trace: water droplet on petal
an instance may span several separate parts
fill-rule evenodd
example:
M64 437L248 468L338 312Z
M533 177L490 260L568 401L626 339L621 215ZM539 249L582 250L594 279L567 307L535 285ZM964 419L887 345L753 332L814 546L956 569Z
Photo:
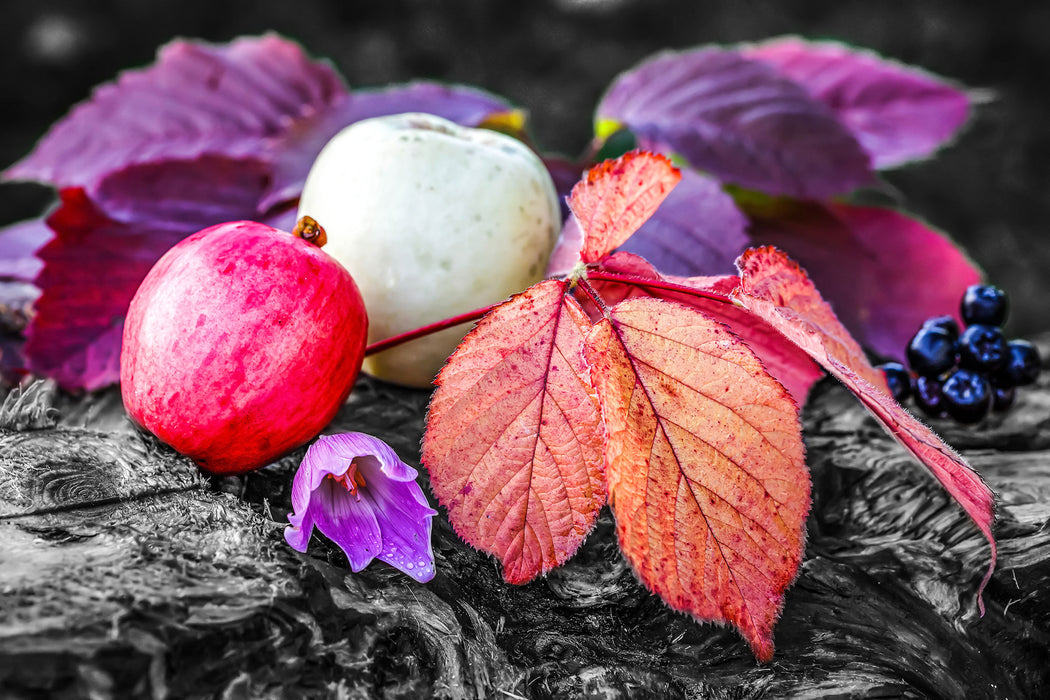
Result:
M406 564L406 568L410 570L414 569L414 565L410 562Z

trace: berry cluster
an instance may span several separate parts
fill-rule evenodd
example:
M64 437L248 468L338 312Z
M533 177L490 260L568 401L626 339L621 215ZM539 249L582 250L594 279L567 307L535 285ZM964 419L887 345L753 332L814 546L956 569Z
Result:
M939 316L928 319L910 341L906 352L910 371L899 363L892 362L879 365L895 398L902 403L910 396L923 412L932 417L950 417L960 423L976 423L992 411L1006 411L1014 401L1016 387L1035 382L1042 366L1036 347L1024 340L1006 340L1001 329L1008 312L1008 300L1004 291L994 285L971 285L964 294L959 308L966 328L962 333L953 316Z

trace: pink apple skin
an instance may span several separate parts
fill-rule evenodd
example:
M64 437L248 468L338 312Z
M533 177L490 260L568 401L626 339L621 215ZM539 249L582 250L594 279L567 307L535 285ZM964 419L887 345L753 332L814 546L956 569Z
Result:
M127 412L135 422L212 474L237 474L261 467L314 437L329 423L350 392L363 360L368 321L361 295L347 270L316 245L260 223L244 221L216 225L186 238L165 254L149 272L133 299L125 322L121 360L121 392Z

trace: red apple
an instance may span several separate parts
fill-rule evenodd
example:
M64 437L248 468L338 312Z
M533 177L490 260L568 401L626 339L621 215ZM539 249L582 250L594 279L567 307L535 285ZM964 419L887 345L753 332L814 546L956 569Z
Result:
M330 422L349 394L362 363L367 331L367 317L360 292L348 271L314 243L259 223L245 221L222 224L200 231L177 244L156 263L138 289L125 320L121 361L121 392L127 412L134 421L210 473L235 474L261 467L314 437Z

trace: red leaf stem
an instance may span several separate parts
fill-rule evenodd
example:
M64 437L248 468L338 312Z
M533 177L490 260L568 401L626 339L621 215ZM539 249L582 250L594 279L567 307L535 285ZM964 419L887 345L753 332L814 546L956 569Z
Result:
M608 307L600 294L589 282L586 278L580 278L577 282L577 286L591 302L602 316L608 316Z
M485 315L499 304L494 304L467 312L439 321L378 341L367 346L364 353L366 357L430 334L438 332L465 322L476 320Z
M679 284L662 279L648 278L632 275L628 275L601 270L587 270L587 278L592 280L613 282L638 286L649 289L658 289L680 293L696 297L738 306L728 295Z

